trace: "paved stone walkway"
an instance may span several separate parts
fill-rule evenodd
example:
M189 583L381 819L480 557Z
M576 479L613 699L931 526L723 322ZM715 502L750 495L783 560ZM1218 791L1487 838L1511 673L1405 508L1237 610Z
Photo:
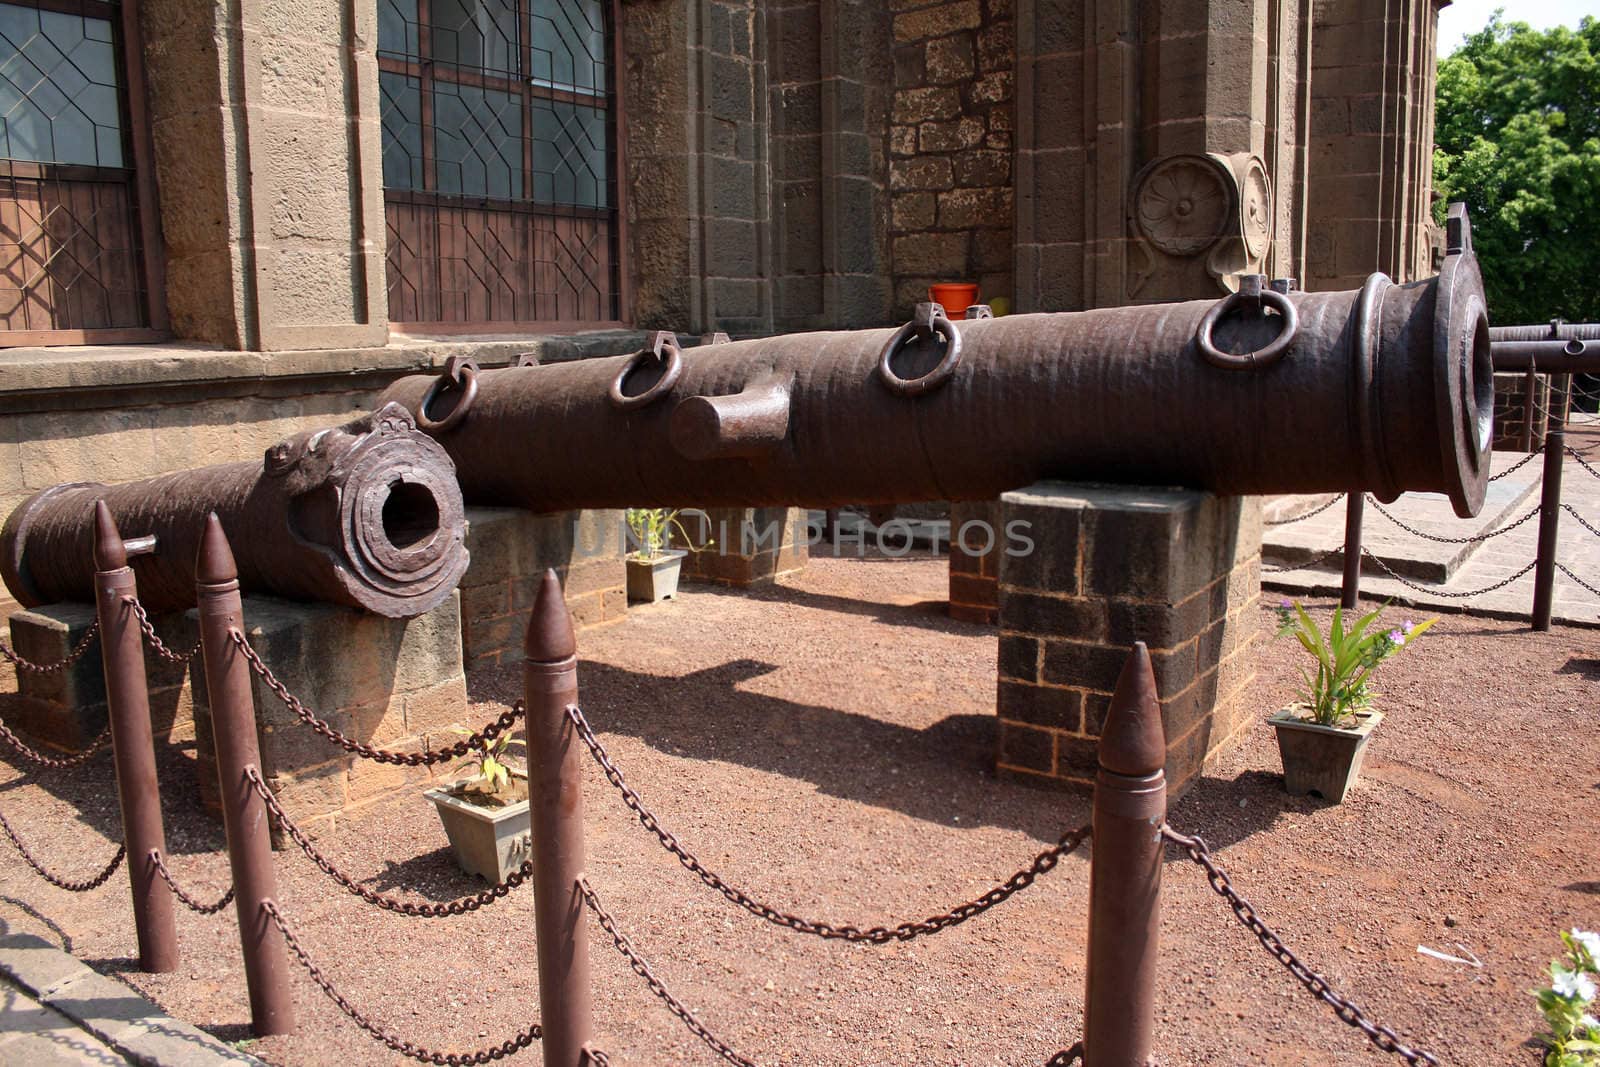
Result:
M1438 555L1439 546L1400 529L1368 503L1362 528L1369 546L1381 542L1384 560L1415 585L1408 585L1382 572L1370 557L1363 562L1362 597L1377 600L1389 598L1432 608L1507 618L1528 619L1532 607L1534 575L1530 572L1493 591L1463 596L1504 582L1537 558L1538 518L1476 546L1464 560L1452 566L1444 582L1419 580L1416 569L1393 564L1395 552L1404 553L1408 540L1411 558L1423 564ZM1568 442L1581 456L1568 455L1563 468L1562 501L1574 510L1561 512L1557 558L1578 580L1558 570L1554 581L1556 622L1600 627L1600 536L1584 527L1573 513L1600 530L1600 420L1591 415L1577 417ZM1302 523L1268 528L1262 582L1267 589L1303 595L1337 595L1340 591L1345 508L1342 501ZM1474 536L1485 531L1474 520L1457 520L1453 533L1437 520L1442 498L1429 494L1406 494L1387 510L1437 536ZM1508 490L1497 526L1513 522L1539 503L1538 471L1543 459L1537 457L1515 474L1494 485L1519 482L1524 474L1534 474L1525 496ZM1275 502L1275 512L1290 516L1315 507L1319 498ZM1522 458L1519 453L1494 453L1494 473L1500 473ZM1335 553L1313 568L1294 565L1331 551ZM1273 541L1285 545L1274 564Z
M233 1049L187 1023L172 1019L126 984L93 971L46 938L24 930L39 923L8 902L0 901L0 1067L119 1067L131 1063L154 1067L264 1067L258 1059Z

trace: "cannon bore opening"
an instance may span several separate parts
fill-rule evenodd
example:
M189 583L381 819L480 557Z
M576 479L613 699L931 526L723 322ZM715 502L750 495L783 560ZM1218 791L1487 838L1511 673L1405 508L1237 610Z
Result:
M389 484L387 497L383 502L381 520L385 536L397 549L405 549L428 540L439 530L440 514L438 503L429 489L422 485L397 479Z
M1471 337L1463 354L1462 372L1471 384L1470 401L1464 414L1468 439L1474 444L1476 454L1488 453L1492 443L1494 399L1494 375L1491 338L1487 316L1480 311L1476 318Z

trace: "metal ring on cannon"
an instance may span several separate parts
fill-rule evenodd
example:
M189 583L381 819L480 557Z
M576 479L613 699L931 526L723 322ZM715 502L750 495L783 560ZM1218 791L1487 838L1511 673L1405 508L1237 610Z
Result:
M635 410L646 406L672 390L682 373L682 356L675 334L669 331L658 331L653 334L647 347L634 354L613 379L609 388L609 399L613 406L622 411ZM666 362L665 370L659 379L639 394L629 396L623 392L623 386L629 377L646 359L653 358L659 362L664 358Z
M919 303L914 319L898 329L885 345L879 356L877 373L884 385L897 395L911 397L926 393L946 383L956 370L961 358L961 336L948 318L942 306L936 303ZM944 337L947 346L942 359L932 370L916 378L907 379L899 377L892 369L891 361L914 334L920 339L927 339L936 333Z
M1224 369L1260 369L1277 362L1287 351L1298 331L1298 314L1292 301L1284 294L1263 286L1264 276L1247 274L1241 280L1240 290L1224 298L1207 311L1196 331L1195 342L1205 360L1212 365ZM1277 310L1283 321L1278 336L1263 348L1245 354L1230 354L1217 349L1213 340L1213 329L1232 309L1248 307L1264 313L1266 306Z
M434 382L418 406L416 422L419 428L430 435L435 436L451 429L464 419L478 395L478 367L474 361L453 356L446 363L444 370ZM441 419L434 419L429 413L430 408L449 385L461 387L462 395L448 414Z

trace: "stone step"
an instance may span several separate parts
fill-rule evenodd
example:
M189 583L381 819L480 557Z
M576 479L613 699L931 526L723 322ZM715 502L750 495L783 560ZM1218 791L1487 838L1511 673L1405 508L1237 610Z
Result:
M1537 503L1541 465L1537 458L1507 476L1490 482L1480 515L1466 520L1457 517L1446 495L1429 493L1406 493L1389 505L1367 503L1363 523L1363 546L1395 572L1420 581L1445 582L1486 542L1436 542L1402 528L1395 520L1435 537L1462 539L1480 537L1526 515ZM1343 500L1300 522L1282 523L1284 519L1313 512L1334 499L1329 495L1275 497L1265 505L1264 563L1277 567L1306 567L1324 556L1317 569L1338 570L1343 566L1342 547L1346 509ZM1491 474L1508 470L1524 457L1521 453L1497 452L1491 454ZM1363 573L1382 573L1369 558L1363 561Z

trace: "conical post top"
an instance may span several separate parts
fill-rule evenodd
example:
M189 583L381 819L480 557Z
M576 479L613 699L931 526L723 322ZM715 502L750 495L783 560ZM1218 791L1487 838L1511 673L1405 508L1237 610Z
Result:
M217 513L211 512L207 518L196 560L196 578L198 582L209 584L223 584L237 579L237 564Z
M103 499L95 501L94 557L98 571L111 571L127 566L128 557L124 542L107 504Z
M1099 763L1103 770L1130 777L1145 777L1161 771L1165 764L1166 743L1151 661L1146 645L1138 641L1126 659L1115 690L1099 742Z
M576 640L569 612L565 603L561 583L554 570L547 568L531 611L524 642L525 657L529 660L543 662L558 662L576 654Z

